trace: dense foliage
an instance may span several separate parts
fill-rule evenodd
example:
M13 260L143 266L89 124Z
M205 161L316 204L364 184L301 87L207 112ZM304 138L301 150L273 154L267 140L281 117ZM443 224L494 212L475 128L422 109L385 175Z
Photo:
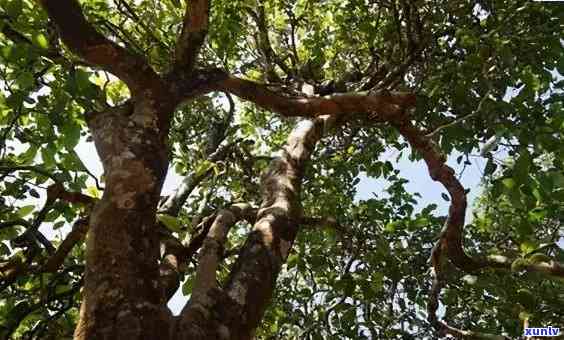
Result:
M444 262L446 275L438 313L445 322L456 328L517 338L525 325L564 327L564 270L557 262L564 263L564 85L563 6L555 3L493 0L458 1L354 0L215 0L211 5L209 32L200 51L197 68L219 68L241 78L252 80L288 97L327 96L366 91L408 91L417 95L417 107L410 113L413 124L430 137L456 170L483 161L482 193L464 229L464 248L472 256L504 256L511 268L485 268L470 272ZM0 9L0 338L29 339L69 339L78 320L84 269L84 226L92 208L86 196L101 198L106 179L89 171L76 151L77 145L93 141L84 118L89 113L128 102L131 93L125 83L71 51L61 40L54 22L32 0L1 0ZM383 157L393 152L414 162L422 157L389 123L369 123L353 119L328 133L318 144L305 171L301 195L303 214L318 223L303 224L279 278L273 299L255 336L262 339L429 339L446 333L427 320L433 272L429 257L447 217L438 213L437 205L449 205L451 197L444 192L444 201L427 205L428 199L405 189L407 180L399 175L398 164ZM229 94L229 89L191 99L175 110L169 135L171 170L187 178L192 186L179 212L161 211L157 219L187 246L203 218L237 201L260 206L260 177L286 141L287 136L301 118L285 116ZM105 36L134 53L144 56L156 71L164 74L173 68L171 62L187 1L81 0L85 17ZM241 222L230 232L217 280L225 280L252 226ZM71 229L82 231L59 265L48 267L49 259L58 253ZM182 267L184 295L190 296L198 260L196 256ZM387 190L360 199L357 191L370 179L385 180ZM533 270L538 263L554 266L561 271ZM64 192L53 199L48 190ZM437 181L437 191L445 191Z

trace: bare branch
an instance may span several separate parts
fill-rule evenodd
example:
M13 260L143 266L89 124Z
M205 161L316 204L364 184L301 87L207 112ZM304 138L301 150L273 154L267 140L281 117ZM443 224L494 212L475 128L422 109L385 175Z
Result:
M182 30L176 44L174 66L174 72L181 71L184 73L191 73L196 63L197 57L208 31L210 4L210 0L192 0L187 3Z
M75 245L83 239L86 234L88 227L88 217L78 219L74 224L72 229L66 237L59 246L55 252L46 262L43 266L41 270L43 272L55 272L62 264L67 256Z
M432 141L416 128L406 116L392 122L392 123L409 142L413 148L421 154L427 165L430 176L433 180L441 183L449 193L451 201L448 218L441 234L441 238L449 258L456 266L466 271L475 271L487 266L500 267L494 263L490 262L485 259L475 259L468 256L463 250L462 235L464 225L467 203L465 190L455 175L455 171L445 163L446 159L436 148Z
M443 125L439 126L432 131L427 134L426 137L431 138L435 136L437 134L442 130L456 125L470 118L479 114L482 110L484 103L489 96L492 90L488 90L486 94L482 97L476 109L473 111L467 114L457 118Z
M242 219L246 220L251 224L255 222L257 209L251 207L247 204L238 203L231 206L211 215L204 217L194 230L189 244L185 246L177 239L168 233L161 238L161 242L165 245L165 254L160 266L160 283L163 288L167 301L175 293L183 273L183 267L191 262L196 253L202 248L210 234L211 229L217 221L218 214L227 214L226 211L235 215L236 219L234 223Z
M449 259L459 268L468 272L478 271L485 268L510 269L512 262L503 256L471 257L466 254L463 247L463 230L467 205L465 189L455 175L454 170L445 163L446 159L437 149L429 137L425 136L423 132L414 127L410 120L405 116L392 122L409 142L414 149L421 153L427 165L430 176L433 180L441 183L449 193L451 200L448 217L441 232L440 239ZM527 264L522 265L521 270L535 271L561 277L564 276L564 265L552 261L547 263Z
M331 128L337 121L331 117L323 116L313 120L306 120L299 123L288 137L287 142L282 151L282 156L272 161L269 168L262 178L262 203L257 215L257 221L231 273L225 288L225 292L229 299L233 302L235 310L246 317L235 324L228 325L233 331L245 333L250 332L256 327L270 299L276 278L289 253L298 230L301 217L301 209L299 197L303 172L316 143L327 129Z
M226 338L236 337L247 338L257 326L272 294L276 278L287 256L298 231L301 213L299 196L304 169L316 143L327 129L333 127L337 120L329 116L322 116L312 120L305 120L299 123L290 135L280 157L273 160L262 179L262 204L256 216L257 220L251 233L242 249L226 283L224 289L214 289L214 284L210 287L211 273L207 272L208 286L201 298L206 304L198 304L199 308L187 308L182 312L179 328L185 333L187 338L221 337ZM214 319L207 318L208 312L215 315ZM215 262L210 258L212 268ZM213 249L218 243L209 246ZM231 306L226 309L221 307L227 305Z

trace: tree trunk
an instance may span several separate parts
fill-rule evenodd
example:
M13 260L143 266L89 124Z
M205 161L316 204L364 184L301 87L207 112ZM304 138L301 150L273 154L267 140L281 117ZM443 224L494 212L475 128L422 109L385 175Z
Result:
M159 126L156 111L173 109L165 107L160 107L147 100L138 102L134 106L129 104L88 117L88 123L104 168L106 185L103 196L92 212L87 242L86 269L80 320L75 332L75 339L167 339L170 332L170 313L166 306L165 295L158 283L159 240L155 224L156 209L168 166L168 158L166 142L168 126Z
M219 289L213 284L208 285L208 292L199 292L206 297L191 301L182 312L177 328L177 340L199 339L244 340L252 339L256 330L273 295L277 277L289 253L299 229L299 225L302 215L300 196L301 187L304 170L317 141L321 138L324 132L335 124L334 120L325 116L310 120L301 121L288 137L281 156L273 160L262 178L262 204L256 216L256 223L237 259L223 288Z

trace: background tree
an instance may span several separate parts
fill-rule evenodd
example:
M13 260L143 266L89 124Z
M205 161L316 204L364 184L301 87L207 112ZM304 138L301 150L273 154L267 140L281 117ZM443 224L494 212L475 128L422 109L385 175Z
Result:
M564 161L562 92L563 88L562 5L521 1L320 1L200 0L188 1L10 0L1 2L0 191L1 282L0 333L4 338L81 339L172 339L327 338L420 339L444 336L502 339L520 336L525 325L562 327ZM448 217L436 213L437 204L417 209L418 195L404 189L407 182L383 155L393 149L408 154L409 160L423 159L449 206ZM485 191L468 226L466 190L449 164L471 165L480 149L487 162L483 180ZM99 179L85 167L75 149L80 141L94 142L105 173ZM365 177L387 180L387 191L359 201L356 191ZM166 304L180 284L190 299L179 316L172 316ZM173 169L186 177L173 195L160 197L165 175ZM71 230L49 238L39 228L47 225Z

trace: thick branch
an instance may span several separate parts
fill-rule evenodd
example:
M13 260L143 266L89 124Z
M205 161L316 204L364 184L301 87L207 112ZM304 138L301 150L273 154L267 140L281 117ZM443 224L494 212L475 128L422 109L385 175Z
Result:
M222 326L227 329L233 339L248 339L260 321L274 289L276 279L283 263L285 262L297 234L302 213L300 198L301 184L305 166L317 142L326 130L336 122L333 117L323 116L313 120L306 120L299 123L290 135L280 157L272 161L269 168L262 178L262 201L253 230L239 256L225 287L226 298L233 304L233 308L227 311L220 311Z
M456 177L454 170L445 163L446 159L436 148L432 141L416 128L407 117L391 122L409 142L413 148L417 150L423 157L427 165L430 176L433 180L441 183L449 193L451 200L448 217L441 234L441 239L444 243L444 246L449 259L458 267L466 271L475 271L488 266L495 267L500 267L498 263L484 259L471 258L464 251L462 238L467 204L466 197L466 193L464 188Z
M127 84L134 95L143 91L150 83L160 82L157 74L153 71L144 58L128 51L124 48L109 40L101 34L85 19L78 1L74 0L38 0L56 25L63 41L71 50L89 63L100 67L114 74Z
M207 305L210 301L208 297L209 293L218 288L216 274L220 260L222 259L224 244L226 240L228 232L235 223L247 216L246 219L254 218L257 211L248 204L235 204L229 208L219 211L215 216L214 222L211 226L203 243L203 246L200 252L200 258L193 289L191 294L192 298L187 308L195 304L202 304Z
M226 211L237 215L237 221L244 219L251 224L255 222L257 209L249 207L245 204L236 204L228 208L224 209L211 215L204 217L194 230L188 245L184 246L181 242L169 233L162 236L161 241L165 248L165 255L160 265L161 277L161 284L168 301L176 291L183 273L183 267L190 262L196 254L203 246L218 216Z
M415 128L407 116L403 116L391 122L418 152L423 156L432 179L441 183L449 193L451 200L449 214L437 243L432 250L431 259L434 271L434 277L427 308L429 322L442 335L448 334L461 339L506 340L508 337L462 330L450 326L443 321L439 320L436 314L439 306L439 294L444 285L445 275L443 271L443 256L447 257L454 265L465 271L475 271L485 268L492 268L511 269L511 261L501 256L477 257L470 257L464 252L462 238L467 203L465 190L457 178L453 169L446 165L446 159L435 147L430 138L421 131ZM564 266L554 261L535 263L525 263L518 269L540 272L561 277L564 273Z
M415 97L412 93L398 92L385 92L381 93L361 92L335 94L330 96L318 97L295 96L291 97L282 95L269 89L266 85L231 76L227 77L210 85L211 89L226 91L252 102L261 107L286 116L315 117L323 115L337 115L345 119L366 118L379 121L392 119L411 107L415 106Z
M261 318L273 292L276 279L282 265L285 261L297 233L302 213L299 196L304 167L312 152L315 144L326 129L337 121L333 117L323 116L316 119L302 121L289 136L281 156L272 161L268 170L262 177L262 204L256 216L257 220L232 270L223 290L217 289L214 282L215 267L219 254L212 254L220 246L216 238L209 241L209 250L203 250L202 254L209 261L198 271L205 271L205 277L198 280L208 282L203 292L198 293L203 304L192 304L192 308L186 308L182 313L178 331L183 339L208 338L250 339ZM219 235L221 240L227 229L224 227L230 223L217 224L218 231L210 235Z
M193 69L196 63L198 54L205 40L208 30L210 4L210 0L191 0L187 5L185 13L183 25L181 33L177 41L175 51L175 59L174 72L181 71L184 73L190 73Z
M420 152L426 162L431 178L441 183L449 193L451 200L448 217L441 233L440 239L449 259L459 268L468 272L476 271L484 268L511 269L511 261L502 256L471 257L466 254L463 247L463 230L467 205L466 198L466 193L460 181L456 178L454 170L446 164L445 158L436 148L429 137L425 136L423 132L414 127L407 117L403 117L392 122L409 142L413 148ZM522 270L539 272L560 277L564 276L564 266L556 261L531 264L520 266Z

